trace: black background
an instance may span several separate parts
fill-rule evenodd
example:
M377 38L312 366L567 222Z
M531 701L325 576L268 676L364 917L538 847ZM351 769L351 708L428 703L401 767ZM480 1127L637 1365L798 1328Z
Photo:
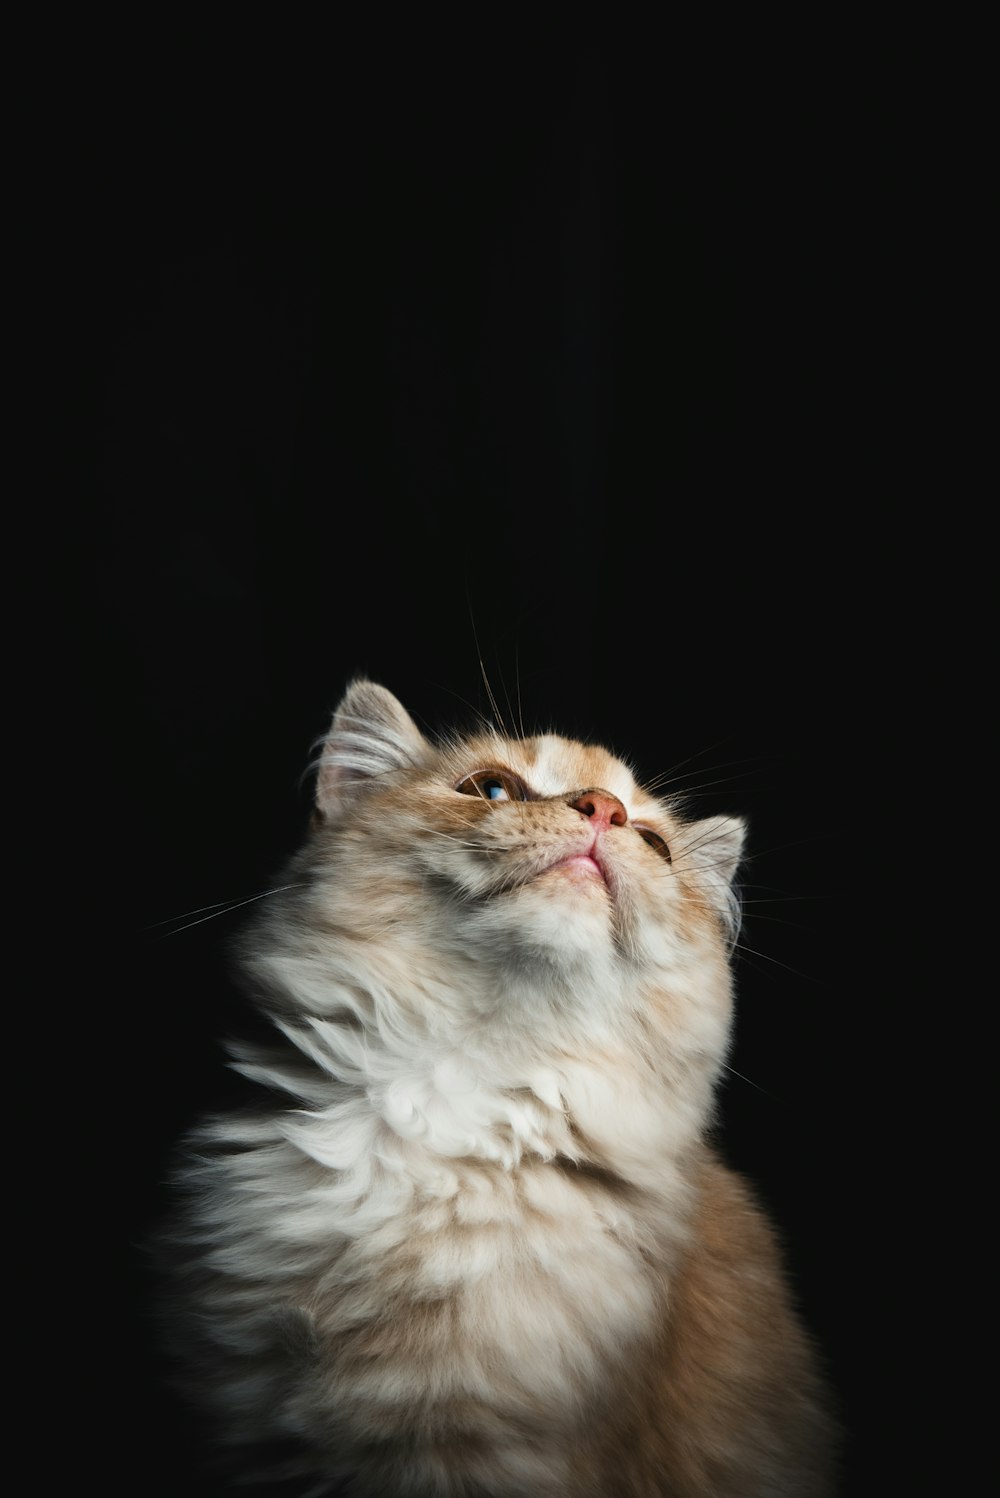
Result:
M71 1070L80 1091L71 1255L55 1247L59 1311L77 1322L72 1367L103 1492L213 1493L185 1417L162 1392L149 1334L141 1240L163 1207L166 1157L179 1131L226 1089L218 1041L242 1013L223 950L239 913L199 922L203 907L266 890L309 814L302 772L346 682L358 671L384 682L429 729L489 708L483 670L505 717L609 742L650 778L678 766L703 810L743 813L750 825L734 1068L721 1100L727 1151L774 1208L804 1310L826 1353L849 1431L846 1494L905 1490L906 1472L931 1470L935 1434L914 1435L914 1388L924 1376L908 1342L915 1228L926 1210L913 1189L917 1083L907 1068L907 1012L916 964L903 950L897 820L928 697L946 693L949 665L913 561L935 549L915 494L932 460L922 358L936 312L927 294L927 99L913 114L909 58L895 45L802 44L792 63L760 37L749 50L561 36L347 38L252 46L182 33L87 39L86 66L47 117L54 167L44 183L51 400L69 435L62 498L42 516L59 559L61 774L86 781L70 815L56 792L60 833L71 819L80 930L61 934L89 1008L74 1019Z

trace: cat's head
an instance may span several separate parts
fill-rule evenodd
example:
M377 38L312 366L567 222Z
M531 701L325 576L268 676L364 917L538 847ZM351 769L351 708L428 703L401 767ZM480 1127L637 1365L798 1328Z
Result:
M303 890L289 897L297 912L294 934L313 1009L323 1007L317 964L342 970L365 961L387 990L410 991L432 1025L439 1005L448 1011L442 1024L491 1016L514 1031L519 1025L609 1025L649 1002L648 993L688 996L728 1024L727 949L736 929L732 882L743 840L743 822L726 816L686 822L672 803L641 788L627 765L606 749L550 734L513 739L491 729L429 740L392 693L361 678L348 686L317 760L315 814L300 869L306 876Z

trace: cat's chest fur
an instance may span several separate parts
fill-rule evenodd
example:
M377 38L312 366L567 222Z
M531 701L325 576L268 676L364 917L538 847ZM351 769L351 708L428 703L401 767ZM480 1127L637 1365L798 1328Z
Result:
M274 1119L269 1147L244 1152L239 1128L231 1132L232 1205L248 1269L269 1277L280 1272L293 1242L304 1300L325 1337L342 1351L346 1340L379 1325L382 1369L393 1344L401 1378L409 1357L425 1373L433 1359L426 1335L416 1347L407 1328L408 1312L439 1306L449 1331L434 1342L442 1363L438 1376L460 1386L471 1357L533 1395L576 1402L613 1351L641 1339L652 1323L672 1263L685 1239L692 1194L673 1150L664 1146L685 1128L655 1094L644 1096L643 1077L620 1058L613 1084L600 1069L567 1060L561 1070L540 1067L518 1087L490 1086L470 1058L451 1053L424 1068L385 1073L365 1089L336 1090L326 1107ZM577 1125L590 1115L593 1132L584 1146ZM603 1140L596 1160L594 1132ZM542 1334L549 1353L540 1357Z
M426 1162L416 1174L425 1178L380 1223L344 1242L302 1299L310 1318L311 1377L300 1381L287 1409L288 1429L311 1436L324 1427L333 1448L357 1447L358 1439L390 1440L405 1456L413 1482L456 1492L578 1494L585 1491L573 1474L571 1453L580 1446L589 1421L602 1419L610 1399L628 1389L637 1364L648 1359L669 1291L669 1263L680 1247L676 1202L668 1209L672 1233L660 1232L649 1204L629 1201L630 1191L619 1179L567 1160L523 1162L512 1170L488 1161ZM449 1487L435 1473L440 1449L448 1450ZM398 1179L389 1184L388 1197L404 1189Z
M663 1249L641 1214L617 1199L617 1189L567 1162L531 1165L509 1172L465 1162L454 1170L452 1195L414 1194L405 1213L405 1231L399 1231L400 1219L354 1241L339 1254L328 1297L319 1279L312 1309L322 1334L337 1351L327 1370L345 1380L342 1398L354 1399L355 1354L378 1337L380 1386L391 1404L408 1384L410 1397L419 1400L431 1382L440 1398L462 1398L473 1384L523 1420L571 1421L607 1377L609 1362L647 1337L663 1287ZM368 1397L379 1402L374 1385Z

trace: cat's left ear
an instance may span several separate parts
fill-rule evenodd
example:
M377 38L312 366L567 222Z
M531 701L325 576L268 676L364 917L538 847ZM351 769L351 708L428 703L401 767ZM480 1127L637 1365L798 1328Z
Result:
M675 866L695 870L697 886L718 914L731 944L735 942L739 926L739 901L732 884L742 852L747 824L740 818L721 815L696 821L684 828L682 838L673 843Z
M713 881L728 887L732 882L742 853L746 832L746 823L742 818L720 815L707 818L688 825L684 830L682 843L676 849L677 856L688 866L693 866Z
M428 743L409 714L395 696L385 688L364 678L358 678L351 682L337 708L317 764L316 812L321 820L341 809L374 777L420 763L429 749Z

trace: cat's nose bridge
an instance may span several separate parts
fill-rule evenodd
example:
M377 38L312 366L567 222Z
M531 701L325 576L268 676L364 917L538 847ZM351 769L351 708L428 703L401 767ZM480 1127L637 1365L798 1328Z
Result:
M595 827L624 826L628 820L628 815L625 807L619 798L603 788L588 788L573 795L568 802L571 807L592 820Z

